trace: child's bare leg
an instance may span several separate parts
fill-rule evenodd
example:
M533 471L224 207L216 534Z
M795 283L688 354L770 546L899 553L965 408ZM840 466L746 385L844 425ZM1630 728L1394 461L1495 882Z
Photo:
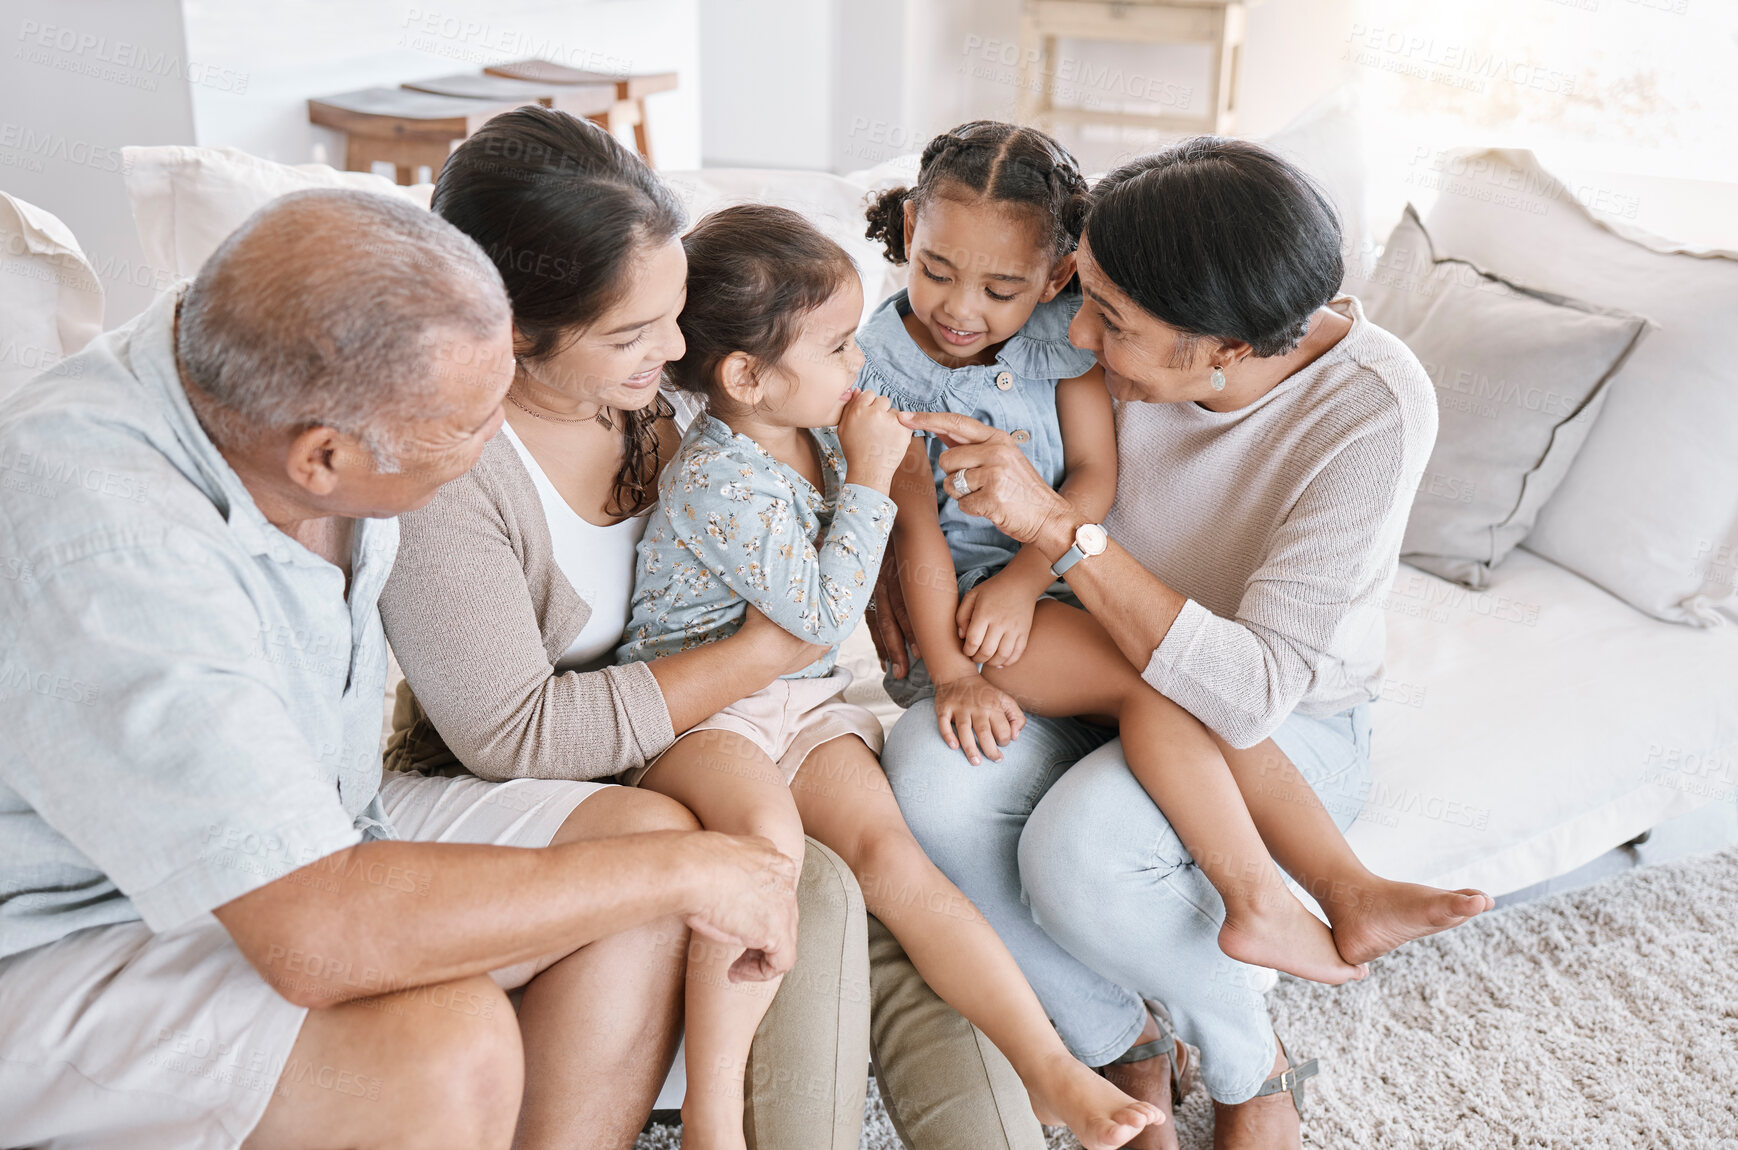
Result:
M1365 963L1413 939L1454 927L1493 907L1495 901L1481 891L1470 889L1455 891L1382 879L1363 867L1311 786L1271 738L1248 749L1236 749L1214 736L1256 825L1274 858L1314 897L1328 917L1339 952L1349 963Z
M690 943L685 1010L687 1093L682 1109L684 1150L746 1150L744 1131L744 1073L753 1037L781 981L730 982L726 972L742 951L695 935ZM682 737L650 770L640 784L684 803L708 830L765 837L800 865L804 850L803 830L796 806L778 768L754 744L730 732L707 730Z
M1027 1088L1040 1121L1071 1128L1087 1150L1118 1148L1161 1115L1152 1105L1132 1099L1069 1054L1011 955L979 911L929 860L908 829L876 757L856 735L828 741L811 753L791 786L807 832L840 854L859 878L867 909L890 929L935 992L979 1028L1007 1056Z
M1023 707L1041 715L1107 716L1118 722L1128 766L1177 832L1182 843L1225 902L1225 920L1218 939L1223 950L1233 958L1334 985L1363 976L1363 971L1342 959L1329 928L1307 910L1285 885L1211 734L1193 715L1147 686L1100 625L1085 612L1049 599L1038 604L1026 653L1013 667L983 671L988 681L1013 695Z

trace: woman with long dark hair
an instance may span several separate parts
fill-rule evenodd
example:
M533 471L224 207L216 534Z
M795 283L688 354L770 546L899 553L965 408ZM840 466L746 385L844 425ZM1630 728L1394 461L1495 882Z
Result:
M686 417L659 388L665 367L685 350L679 327L686 277L681 204L655 174L604 130L561 113L525 107L492 120L453 152L437 181L432 208L477 241L500 268L513 307L517 369L505 406L506 426L467 475L445 487L428 507L402 518L399 557L381 605L387 632L405 674L387 755L390 769L471 773L486 779L600 779L644 768L694 724L822 654L751 609L736 636L624 666L611 661L627 622L637 545ZM1018 1080L1007 1063L929 991L884 927L864 917L858 885L838 857L810 839L801 883L799 954L757 1036L748 1066L719 1069L747 1082L746 1135L758 1150L857 1147L871 1038L891 1115L918 1150L974 1145L1034 1148L1043 1144ZM608 1005L646 974L600 965L577 973L600 1006L596 1018L557 1019L540 1035L601 1066L633 1062L645 1070L634 1097L527 1099L527 1113L545 1103L589 1145L631 1145L671 1061L679 1025L675 995L665 1029L612 1025ZM633 799L660 797L612 786L576 808L580 838L630 832ZM673 939L678 988L684 955Z

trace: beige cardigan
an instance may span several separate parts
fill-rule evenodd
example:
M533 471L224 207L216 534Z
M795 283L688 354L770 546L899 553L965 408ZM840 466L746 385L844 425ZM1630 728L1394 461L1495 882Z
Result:
M379 602L386 634L403 672L384 760L388 769L450 774L468 771L486 779L597 779L642 766L673 743L675 736L659 685L645 663L611 666L590 673L554 672L554 665L584 626L591 611L555 563L548 525L532 478L506 435L497 434L468 473L440 489L428 506L401 516L397 561Z

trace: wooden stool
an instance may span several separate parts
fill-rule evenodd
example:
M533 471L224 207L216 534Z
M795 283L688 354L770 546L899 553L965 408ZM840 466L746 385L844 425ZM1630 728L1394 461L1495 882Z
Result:
M397 88L375 87L307 101L309 121L345 134L345 169L368 172L376 161L394 165L396 183L413 184L418 166L427 166L435 177L454 146L492 117L522 105L522 101L470 99Z
M637 149L648 165L654 164L649 135L644 98L652 94L676 89L679 77L675 72L626 75L612 75L578 70L546 60L531 59L486 67L486 74L546 85L614 84L616 100L607 115L590 117L612 133L631 124Z
M1245 6L1237 0L1023 0L1018 111L1019 119L1052 132L1057 124L1095 124L1179 132L1227 134L1235 128L1234 94L1245 27ZM1059 37L1162 44L1199 44L1208 47L1210 107L1200 116L1136 113L1081 107L1055 106L1056 41Z
M616 102L616 84L606 80L593 83L561 84L537 83L484 73L462 73L406 83L400 86L410 90L449 96L522 104L536 104L583 118L592 118L608 114Z

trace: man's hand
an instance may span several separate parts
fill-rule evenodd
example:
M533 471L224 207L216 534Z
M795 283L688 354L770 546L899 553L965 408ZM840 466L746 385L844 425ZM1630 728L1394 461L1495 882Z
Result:
M967 513L989 519L998 529L1019 542L1046 545L1065 535L1071 540L1074 528L1086 521L1072 504L1044 481L1009 433L990 427L970 417L944 412L901 412L899 418L908 428L936 433L949 445L936 462L948 477L941 490ZM955 476L963 471L969 494L959 496ZM1051 561L1068 548L1065 542Z
M683 838L684 848L691 852L697 883L698 904L682 916L686 924L696 933L724 944L746 948L728 970L731 981L765 981L786 973L796 961L798 867L767 839L698 831Z
M896 678L905 678L910 672L910 647L916 644L915 630L908 613L901 584L897 574L898 563L894 542L890 540L886 547L869 608L865 615L878 656L884 668L890 668Z
M964 655L975 662L999 668L1015 664L1026 648L1034 617L1036 598L1004 570L972 587L962 598L956 613L956 622Z

